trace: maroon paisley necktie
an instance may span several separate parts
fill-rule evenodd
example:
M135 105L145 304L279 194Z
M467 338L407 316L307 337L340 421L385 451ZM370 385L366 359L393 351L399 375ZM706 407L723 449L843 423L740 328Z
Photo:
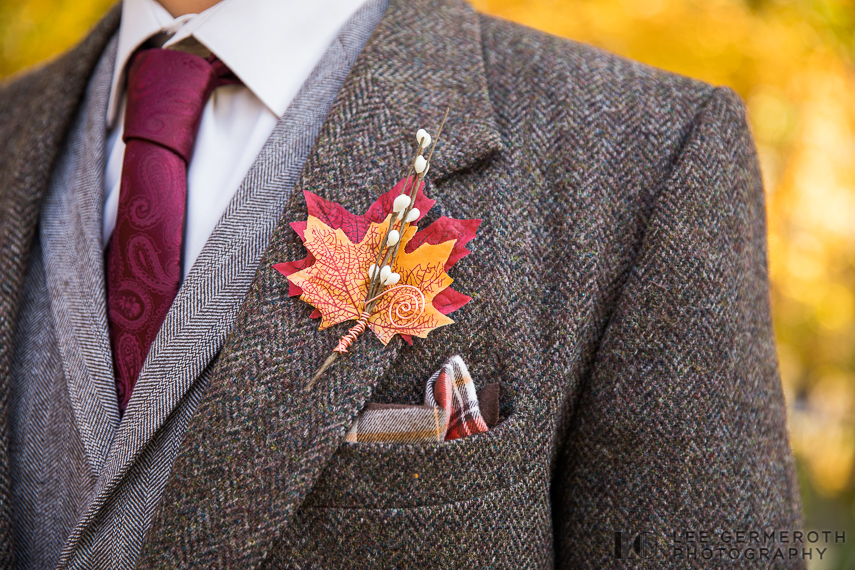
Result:
M187 185L187 170L204 106L211 92L219 85L240 83L223 63L214 57L206 59L185 52L161 49L149 49L137 53L132 59L128 73L127 105L123 138L126 146L123 162L116 225L106 253L108 314L120 413L124 411L145 359L180 286Z

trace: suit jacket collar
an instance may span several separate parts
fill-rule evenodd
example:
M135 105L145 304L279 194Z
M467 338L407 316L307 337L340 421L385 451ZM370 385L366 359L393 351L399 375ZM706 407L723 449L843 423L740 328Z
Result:
M139 562L139 568L188 566L202 551L223 562L223 567L258 567L342 441L348 427L396 356L401 342L397 337L384 349L367 334L348 358L333 367L310 393L302 388L348 325L318 332L317 322L308 318L312 308L295 298L288 298L288 284L271 265L304 256L304 248L288 223L307 218L302 194L295 190L265 254L218 363L201 405L189 428ZM359 57L328 116L297 185L342 204L353 212L364 212L377 195L395 183L414 146L414 133L419 126L436 127L446 108L452 108L443 139L434 158L433 180L474 165L502 147L488 98L477 15L461 0L438 2L394 0ZM441 190L435 187L432 196L442 202Z

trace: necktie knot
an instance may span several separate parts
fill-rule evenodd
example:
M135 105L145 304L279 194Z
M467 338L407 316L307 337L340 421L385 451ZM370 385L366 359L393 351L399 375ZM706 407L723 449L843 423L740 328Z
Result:
M189 162L204 107L212 91L221 84L238 83L231 71L220 61L212 56L208 60L186 52L156 48L141 51L134 55L128 71L127 105L123 138L125 142L134 138L148 141L166 147L180 156L185 162Z

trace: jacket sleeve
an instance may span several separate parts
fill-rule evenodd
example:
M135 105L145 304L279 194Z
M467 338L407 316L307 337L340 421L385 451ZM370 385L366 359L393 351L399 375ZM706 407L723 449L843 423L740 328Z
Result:
M644 567L803 568L801 549L811 545L792 544L792 531L802 529L797 480L787 434L785 404L779 379L770 310L766 249L765 199L755 151L739 96L725 88L715 90L698 114L672 170L659 189L635 263L627 277L570 420L554 471L552 491L556 568L626 568L629 561L645 558ZM790 530L788 545L763 541L763 530ZM708 532L706 543L680 544L693 531L698 541L700 531ZM737 531L758 532L757 541L748 533L736 544ZM790 547L800 548L794 559ZM774 553L782 547L783 559Z

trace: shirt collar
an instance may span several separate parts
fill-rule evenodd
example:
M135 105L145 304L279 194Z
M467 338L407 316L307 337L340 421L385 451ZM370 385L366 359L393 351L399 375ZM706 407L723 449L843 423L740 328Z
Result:
M341 28L367 0L316 0L309 2L294 0L224 0L201 13L173 18L156 0L123 0L117 55L107 112L108 127L114 124L123 92L125 71L130 57L146 40L161 32L175 34L163 45L166 47L192 36L222 60L263 103L275 115L281 117L317 63L336 38Z

